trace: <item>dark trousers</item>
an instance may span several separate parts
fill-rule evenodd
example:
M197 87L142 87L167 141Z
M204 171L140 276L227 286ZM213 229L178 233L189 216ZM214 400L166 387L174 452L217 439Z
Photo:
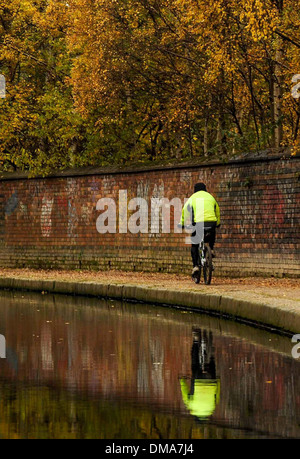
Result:
M214 221L210 222L205 222L204 228L204 232L205 242L208 242L211 249L212 250L213 250L215 242L216 236L216 223L217 222ZM191 254L193 263L193 267L199 266L199 244L192 244L191 249Z
M213 347L212 339L212 334L210 331L208 337L206 330L203 330L203 341L202 343L201 331L199 331L198 336L198 340L193 342L191 353L192 366L192 375L191 384L190 395L194 395L195 384L196 380L211 379L216 379L216 366ZM201 363L199 353L202 353ZM202 349L203 344L206 348Z

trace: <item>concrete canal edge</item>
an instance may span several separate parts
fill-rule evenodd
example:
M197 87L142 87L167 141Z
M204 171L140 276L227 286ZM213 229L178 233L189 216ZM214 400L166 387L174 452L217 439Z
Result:
M258 326L264 326L289 334L300 333L300 310L285 307L279 308L266 304L238 299L230 296L183 290L170 290L163 288L125 284L114 284L90 282L81 282L27 279L23 278L0 277L0 289L25 291L42 292L57 294L74 295L92 297L107 298L168 306L206 312L216 315L242 321Z

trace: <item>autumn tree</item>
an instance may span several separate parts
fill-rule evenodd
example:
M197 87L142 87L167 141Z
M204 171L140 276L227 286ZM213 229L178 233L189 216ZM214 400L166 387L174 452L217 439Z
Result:
M25 0L0 0L0 36L1 46L0 71L6 77L7 95L5 100L0 101L0 163L4 169L10 166L14 169L23 169L45 174L54 168L69 166L72 161L72 156L77 149L79 154L81 119L74 109L72 93L66 79L70 71L70 58L66 48L67 7L63 1L52 1L39 0L34 2Z
M291 77L299 69L299 59L296 55L297 41L295 37L299 20L298 4L293 0L258 0L250 1L218 0L214 2L203 0L146 0L108 1L71 0L73 27L69 36L70 47L78 52L72 68L72 77L77 109L84 115L92 115L103 136L110 139L111 154L116 158L121 150L125 156L143 158L185 157L216 152L230 154L248 149L288 145L295 134L289 111L297 111L295 101L290 100Z
M97 0L0 0L0 71L7 79L7 98L0 101L0 163L4 169L9 167L45 174L55 168L90 165L122 164L130 162L163 161L212 156L227 158L240 153L267 148L291 146L297 148L299 140L300 109L299 100L291 96L292 77L300 72L299 52L300 44L299 30L300 16L297 0L215 0Z

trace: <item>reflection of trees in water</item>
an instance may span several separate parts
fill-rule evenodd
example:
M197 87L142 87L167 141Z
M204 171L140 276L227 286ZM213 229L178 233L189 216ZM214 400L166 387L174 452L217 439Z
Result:
M158 339L154 340L153 338L150 338L149 343L149 348L151 359L152 366L151 377L151 381L154 395L159 398L163 397L165 391L164 382L163 363L164 365L164 349L160 340Z
M46 371L53 371L54 367L53 357L52 344L52 338L51 329L48 323L42 325L41 334L41 351L42 369Z
M37 381L41 384L68 388L74 395L83 391L91 395L96 393L101 398L129 398L142 406L146 399L160 404L166 411L173 410L185 416L186 412L183 405L178 380L179 375L191 375L191 323L169 322L167 316L157 319L156 315L139 314L134 308L128 311L122 306L111 308L114 304L110 301L101 307L78 308L78 312L72 306L63 308L62 304L54 308L49 307L44 303L42 309L39 305L27 307L25 298L19 306L6 302L1 306L0 313L1 323L5 324L5 337L18 356L18 369L17 373L7 362L2 362L1 374L8 381ZM285 432L287 436L298 435L298 415L300 411L300 391L299 362L274 352L268 352L261 347L230 336L222 336L214 330L214 348L218 375L222 383L220 401L214 413L212 422L229 423L235 427L259 428L264 431Z
M83 395L76 399L62 389L55 390L45 387L28 387L21 389L11 384L0 386L0 411L1 415L0 432L0 438L27 438L74 439L78 438L125 439L131 438L138 439L171 439L222 438L236 438L243 436L243 432L231 430L221 425L200 426L195 423L193 418L180 416L168 413L164 410L153 412L153 408L132 406L116 401L112 402L88 398Z
M158 335L154 336L143 332L139 337L138 344L139 349L138 353L137 374L137 390L139 395L155 398L163 398L165 391L164 366L164 347Z
M141 334L138 342L139 342L137 369L137 390L139 395L144 396L149 396L150 387L149 380L149 369L150 371L148 360L148 354L146 351L147 345L147 341L145 335Z
M294 359L271 352L267 352L262 348L256 347L240 340L230 339L231 346L216 347L216 356L222 380L226 379L226 391L222 388L220 405L221 410L220 417L225 407L230 413L231 423L251 429L253 426L285 436L300 436L299 426L300 412L300 398L295 395L299 393L300 386L299 381L299 362Z

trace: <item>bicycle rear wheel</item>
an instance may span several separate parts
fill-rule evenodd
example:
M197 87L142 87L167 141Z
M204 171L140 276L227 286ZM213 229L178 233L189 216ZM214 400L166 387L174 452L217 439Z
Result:
M212 260L212 256L211 249L207 244L204 249L205 262L203 268L203 275L205 284L208 285L211 283L213 267Z

